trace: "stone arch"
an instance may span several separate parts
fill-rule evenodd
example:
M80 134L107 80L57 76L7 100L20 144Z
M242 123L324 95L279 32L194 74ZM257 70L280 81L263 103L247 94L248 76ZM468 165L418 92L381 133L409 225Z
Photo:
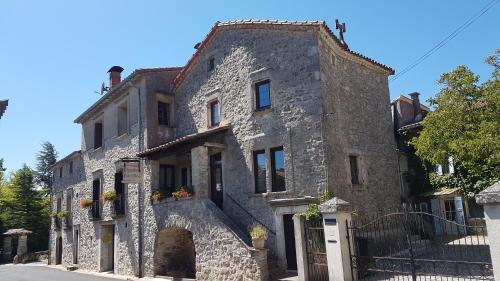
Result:
M159 231L155 239L154 256L154 274L157 276L164 276L180 278L196 278L196 257L195 246L192 232L183 228L175 227L171 227Z

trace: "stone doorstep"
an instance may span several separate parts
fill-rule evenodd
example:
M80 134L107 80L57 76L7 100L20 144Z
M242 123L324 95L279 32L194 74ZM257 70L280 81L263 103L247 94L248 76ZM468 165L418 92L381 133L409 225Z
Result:
M142 278L138 280L151 281L157 281L155 280L161 281L159 280L163 281L167 280L172 281L196 281L196 279L186 278L177 278L165 276L158 276L158 275L153 278Z

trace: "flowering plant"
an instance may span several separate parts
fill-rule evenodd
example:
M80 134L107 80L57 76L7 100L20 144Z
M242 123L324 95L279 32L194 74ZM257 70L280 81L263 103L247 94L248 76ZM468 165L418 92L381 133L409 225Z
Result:
M156 202L162 201L165 197L163 193L159 191L155 191L151 193L150 199Z
M80 206L82 209L89 208L92 204L93 203L92 199L88 198L83 198L80 202Z
M172 191L172 195L175 199L192 197L194 194L194 193L190 188L183 186L177 189L177 191L173 192Z
M112 201L116 199L117 197L117 193L114 191L109 191L105 192L102 196L102 199L105 201Z

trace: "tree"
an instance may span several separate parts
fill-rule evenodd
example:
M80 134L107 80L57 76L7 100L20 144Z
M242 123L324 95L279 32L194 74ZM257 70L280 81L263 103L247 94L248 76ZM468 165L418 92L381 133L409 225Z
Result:
M9 228L24 228L33 231L28 240L29 249L33 251L42 250L46 249L48 244L48 234L50 222L49 217L48 198L43 195L41 191L35 188L34 179L34 173L28 166L24 165L23 167L14 173L5 191L8 192L9 201L4 204L8 212L8 216L5 220L5 226Z
M52 174L49 168L56 163L57 159L57 152L54 146L49 142L45 142L42 145L42 149L38 153L36 159L37 159L35 176L36 182L44 190L45 194L48 194L49 188L50 190Z
M451 72L442 74L438 82L444 86L437 95L429 100L430 104L435 107L435 111L430 112L423 121L423 129L419 135L411 140L411 144L415 147L417 155L433 164L439 164L446 163L449 157L452 157L456 170L454 182L460 183L460 187L468 196L472 196L500 178L500 60L500 49L491 56L487 58L486 62L493 67L492 76L481 84L478 76L465 66L459 66Z

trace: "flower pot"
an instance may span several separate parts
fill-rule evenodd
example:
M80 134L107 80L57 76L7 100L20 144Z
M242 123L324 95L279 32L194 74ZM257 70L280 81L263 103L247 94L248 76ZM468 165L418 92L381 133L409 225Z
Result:
M254 248L259 249L263 249L265 248L265 244L266 240L263 238L252 238L252 244Z

